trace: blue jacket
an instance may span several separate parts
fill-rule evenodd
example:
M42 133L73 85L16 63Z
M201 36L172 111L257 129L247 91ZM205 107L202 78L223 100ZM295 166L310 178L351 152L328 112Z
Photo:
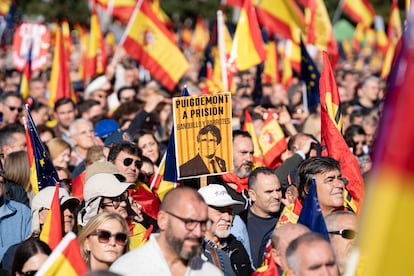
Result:
M30 236L32 231L31 214L31 210L26 206L22 204L12 200L7 200L1 195L0 202L4 203L0 207L0 260L2 259L5 252L10 246L20 242L26 239Z

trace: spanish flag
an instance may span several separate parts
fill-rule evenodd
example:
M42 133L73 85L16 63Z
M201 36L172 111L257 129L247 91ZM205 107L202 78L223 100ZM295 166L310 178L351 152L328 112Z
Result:
M244 2L236 28L233 43L233 45L230 57L229 62L235 64L238 70L241 71L246 70L266 60L266 51L259 26L255 9L250 0L244 0Z
M354 212L359 213L364 196L364 184L358 162L346 143L341 133L342 129L342 116L340 106L340 101L338 89L327 52L323 52L323 66L324 64L319 83L320 91L321 113L321 132L322 144L326 146L326 150L325 154L339 161L343 177L345 177L348 181L346 188L352 197L352 199L348 207L352 208ZM349 200L346 196L345 201ZM356 206L356 211L355 208L351 207Z
M414 213L414 164L412 160L414 132L414 126L407 121L413 112L414 96L412 89L414 82L414 11L412 7L408 16L408 25L403 35L401 50L389 76L389 87L373 152L373 168L366 200L362 215L361 235L359 239L360 255L364 257L363 267L364 271L363 275L414 275L412 247L414 243L412 214Z
M85 275L88 271L87 266L81 254L79 244L75 234L73 232L69 232L62 240L38 271L35 275L50 276L59 275L72 276Z
M129 19L130 19L133 12L136 4L136 0L95 0L90 2L95 2L96 4L104 9L116 19L123 23L128 23Z
M300 31L304 32L305 28L305 20L304 16L302 12L297 5L294 0L280 0L276 1L270 0L262 0L257 2L257 14L260 25L264 27L272 34L276 34L284 38L294 40L298 45L299 39Z
M267 116L260 134L258 141L263 154L263 161L265 166L273 169L277 167L281 162L280 155L285 151L287 147L287 143L283 131L280 126L272 111L268 111Z
M90 29L88 45L88 53L87 57L88 61L85 73L85 76L91 78L97 75L97 74L101 74L105 72L107 63L107 54L106 50L105 41L101 28L99 18L96 9L95 5L93 5L90 21Z
M202 16L198 16L197 19L196 24L191 43L194 49L201 53L203 52L206 47L208 43L210 38L209 35L209 31L206 25Z
M137 4L133 15L124 34L120 44L124 47L127 53L136 59L157 79L169 90L172 91L189 67L187 60L177 46L173 35L158 18L154 13L147 1L140 0Z
M69 60L67 52L64 43L61 31L59 27L56 32L55 48L52 66L49 88L50 92L49 100L49 104L52 108L57 100L64 97L71 98L77 103L77 98L75 93L72 89L70 80L68 60Z
M255 167L259 167L264 165L263 160L263 156L262 151L259 144L258 136L255 131L251 115L248 109L246 108L244 112L244 119L243 130L248 132L252 138L254 148L253 159L254 165Z
M372 5L369 1L370 0L344 0L342 3L342 8L344 12L345 13L356 23L362 23L365 27L370 27L374 20L375 12L375 11Z
M32 65L31 67L32 61L32 44L30 44L30 46L28 50L26 63L24 69L23 68L23 73L21 78L20 87L20 92L21 96L26 100L29 95L29 86L31 77Z
M40 240L48 244L51 249L54 250L62 239L62 222L60 206L59 193L59 184L56 184L56 187L49 212L48 212L45 223L43 225L40 235Z
M264 78L264 83L271 84L279 83L281 82L281 78L279 68L279 57L277 49L277 45L276 41L269 41L266 46L267 54L267 58L265 62L264 70L263 74L264 74L263 80Z

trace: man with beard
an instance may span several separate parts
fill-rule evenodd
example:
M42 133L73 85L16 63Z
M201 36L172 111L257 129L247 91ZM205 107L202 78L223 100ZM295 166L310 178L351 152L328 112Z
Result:
M208 215L207 206L201 195L194 190L188 187L181 187L170 191L165 196L160 208L158 215L159 234L152 234L149 241L145 245L126 254L120 258L111 266L110 270L125 276L132 275L209 275L222 275L221 271L209 262L205 262L200 258L201 246L203 238L207 229Z
M230 232L233 219L232 209L233 211L233 205L244 204L239 201L233 200L222 185L216 184L211 184L198 190L198 192L202 195L208 206L208 218L207 229L204 240L204 254L208 259L222 270L225 275L251 275L253 272L249 256L242 243L235 238Z
M253 155L254 147L252 139L248 132L239 130L235 130L233 133L233 171L229 173L222 175L222 180L224 181L224 185L227 191L231 196L234 200L242 201L245 205L239 205L235 206L234 213L237 214L247 208L248 196L247 192L248 188L248 177L252 170L253 166Z

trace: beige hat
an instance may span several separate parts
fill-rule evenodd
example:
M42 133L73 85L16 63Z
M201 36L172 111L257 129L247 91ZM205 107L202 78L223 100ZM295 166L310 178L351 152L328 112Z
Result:
M97 214L99 210L100 198L103 197L115 197L120 195L128 189L134 183L129 183L121 182L118 177L124 177L118 174L104 173L96 173L88 178L85 182L84 190L84 194L85 206L78 214L78 224L84 226L91 218Z
M55 186L50 186L44 188L37 193L33 198L31 203L32 217L32 230L37 233L40 232L39 212L41 208L50 209L52 204L53 197L55 192ZM59 188L59 197L60 205L67 204L71 203L79 205L80 201L78 198L69 196L68 192L63 188Z
M120 182L125 181L125 177L121 174L118 168L113 164L107 161L103 160L100 160L95 162L86 168L85 182L91 177L94 175L99 173L116 174L118 179L120 179ZM123 181L122 177L124 177Z

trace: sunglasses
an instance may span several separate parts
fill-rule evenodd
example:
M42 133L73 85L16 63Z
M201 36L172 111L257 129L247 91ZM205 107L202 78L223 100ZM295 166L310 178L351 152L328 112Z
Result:
M33 276L39 271L28 271L26 272L22 272L18 273L21 275L28 276Z
M336 231L332 231L328 232L329 234L340 235L342 238L347 239L354 239L356 236L357 232L353 230L349 229L341 229L343 230Z
M20 114L23 110L23 108L22 107L18 107L10 106L7 105L7 106L11 112L15 111L16 109Z
M125 193L119 196L115 197L108 197L107 199L111 200L111 202L102 202L101 207L113 207L114 209L118 209L122 201L123 202L128 202L128 195Z
M128 234L120 232L113 234L111 232L104 230L99 230L99 229L89 235L92 236L97 236L100 243L107 243L110 241L111 237L114 237L115 239L115 243L118 245L123 246L127 243L128 239Z
M134 164L137 169L140 169L141 168L143 163L142 160L136 160L134 161L134 159L128 157L126 158L122 161L124 166L128 167L129 166L134 162Z

